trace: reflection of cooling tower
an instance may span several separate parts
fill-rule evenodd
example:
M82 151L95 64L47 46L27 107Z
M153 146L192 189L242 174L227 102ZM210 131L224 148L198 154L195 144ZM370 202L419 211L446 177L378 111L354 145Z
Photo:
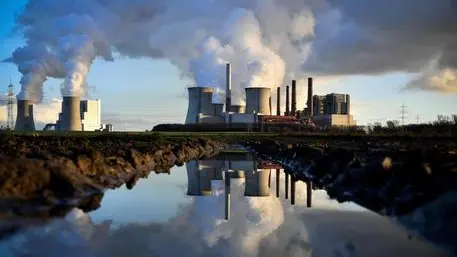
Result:
M192 196L204 196L211 195L211 171L205 171L199 170L198 161L194 160L186 163L187 174L188 182L188 188L187 195Z
M80 108L80 97L63 97L62 108L62 119L60 123L60 130L63 131L82 131L82 124Z
M236 113L245 113L245 106L241 105L232 105L231 108L231 112Z
M16 120L15 129L17 131L35 131L35 127L33 115L33 105L31 105L29 100L17 100L17 116Z
M270 196L270 189L269 185L270 171L269 169L264 169L260 170L251 172L247 172L245 178L245 196L258 196L256 197Z
M246 88L246 100L247 104L246 109L246 113L258 113L263 114L270 115L270 103L269 105L270 99L270 88L263 87L260 87L256 88Z
M214 108L212 104L212 98L213 90L212 88L196 87L188 88L189 101L187 117L186 118L186 124L194 124L198 123L198 117L200 113L206 115L213 115L214 111Z
M213 103L213 114L214 116L218 116L222 115L224 108L224 104L220 103Z

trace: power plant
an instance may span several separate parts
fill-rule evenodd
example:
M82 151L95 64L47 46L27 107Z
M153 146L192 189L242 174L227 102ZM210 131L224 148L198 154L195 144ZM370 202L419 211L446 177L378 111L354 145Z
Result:
M334 96L332 104L325 100L330 97L313 96L313 78L308 78L308 92L306 104L306 108L302 111L298 110L297 103L297 81L293 80L291 86L285 86L285 113L281 115L281 87L277 87L276 98L276 113L273 115L272 104L271 89L266 87L251 87L245 88L245 98L246 106L238 105L234 105L234 100L231 95L232 89L231 66L228 62L226 66L226 82L225 109L223 103L212 103L214 89L209 87L194 87L188 88L189 105L185 124L225 124L227 128L246 127L253 125L265 126L277 124L285 125L312 126L318 125L323 126L346 126L357 125L350 113L350 100L341 100L341 94L330 94ZM349 99L349 95L345 95L345 99ZM329 112L330 108L335 111ZM332 107L325 107L330 104Z

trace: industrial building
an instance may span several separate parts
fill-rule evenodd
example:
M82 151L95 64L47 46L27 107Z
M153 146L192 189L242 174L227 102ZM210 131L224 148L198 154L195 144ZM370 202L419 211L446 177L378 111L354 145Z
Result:
M324 96L313 96L313 78L308 78L308 88L307 107L302 111L297 110L297 98L296 81L292 80L292 86L286 86L286 99L285 112L281 113L281 87L277 88L276 106L277 106L276 114L272 114L272 106L271 89L264 87L251 87L245 89L245 97L246 106L236 105L232 105L231 90L231 66L227 63L226 70L226 98L225 109L223 103L212 103L214 89L207 87L192 87L188 88L189 98L189 105L185 124L225 124L226 128L231 128L255 126L263 130L271 125L301 126L303 127L319 125L322 126L348 126L355 125L355 121L350 114L350 99L349 95L339 94L331 94Z
M355 126L356 123L353 117L350 113L350 95L346 94L341 94L331 93L323 96L317 95L313 95L313 119L317 124L331 126Z
M73 97L64 97L62 105L62 112L58 114L58 119L55 124L55 130L60 131L96 131L105 130L112 131L112 126L102 124L101 119L101 99L93 100L79 100L79 98Z

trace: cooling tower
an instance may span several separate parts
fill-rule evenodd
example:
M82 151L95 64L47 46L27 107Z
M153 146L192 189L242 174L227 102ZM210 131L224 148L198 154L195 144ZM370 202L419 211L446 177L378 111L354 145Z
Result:
M290 114L290 90L289 86L286 86L286 107L285 116L289 116Z
M257 171L247 172L245 175L245 196L252 196L261 197L270 196L270 189L269 184L270 170L268 169L262 169Z
M292 87L291 104L291 116L295 116L296 114L297 109L296 92L296 82L294 79L292 82Z
M231 108L231 67L230 63L227 63L226 68L226 111L227 113L230 112Z
M63 131L82 131L82 126L80 102L80 97L63 97L62 108L62 118L60 122L60 130Z
M224 108L224 104L220 103L214 103L212 104L213 106L213 114L214 116L218 116L222 115Z
M231 108L230 112L231 110L231 112L240 114L241 113L245 113L245 106L241 105L232 105Z
M31 105L29 100L17 100L17 116L16 120L15 129L17 131L35 131L35 127L33 115L33 105Z
M277 116L281 116L281 103L280 99L281 95L280 91L280 87L278 87L277 90L277 109L276 114Z
M247 101L246 109L246 113L256 113L270 115L271 113L269 104L270 94L271 89L270 88L262 87L259 87L255 88L246 88L246 103Z
M308 114L309 116L313 116L314 114L313 107L313 80L312 78L308 78L308 98L307 102Z
M202 196L211 195L211 172L207 171L203 171L199 169L198 161L194 160L186 163L187 176L188 180L188 186L187 195L192 196Z
M198 123L198 117L200 113L206 115L213 115L214 111L214 108L212 104L212 98L213 90L212 88L198 87L190 87L188 89L189 101L188 110L186 118L186 124L194 124Z

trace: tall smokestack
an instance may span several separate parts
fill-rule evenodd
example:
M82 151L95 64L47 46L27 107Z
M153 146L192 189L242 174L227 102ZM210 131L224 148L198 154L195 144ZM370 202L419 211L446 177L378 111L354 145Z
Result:
M82 131L82 125L80 109L80 97L71 97L65 96L67 97L63 97L62 108L62 119L60 125L60 130L63 131Z
M289 116L290 114L290 87L288 86L286 86L286 107L285 116Z
M272 115L272 99L270 95L269 100L269 107L270 111L269 115Z
M309 77L308 80L308 100L307 102L308 116L312 116L314 115L313 108L313 78Z
M296 114L297 109L296 94L296 82L294 79L292 82L292 94L291 111L291 116L295 116Z
M227 113L231 111L231 65L232 64L228 63L226 65L226 111Z
M280 103L281 103L280 99L281 95L280 91L280 87L278 87L277 90L277 110L276 114L277 116L281 116L281 108Z
M15 129L17 131L35 131L35 127L33 115L33 105L31 105L29 100L17 100L17 116L16 120Z

